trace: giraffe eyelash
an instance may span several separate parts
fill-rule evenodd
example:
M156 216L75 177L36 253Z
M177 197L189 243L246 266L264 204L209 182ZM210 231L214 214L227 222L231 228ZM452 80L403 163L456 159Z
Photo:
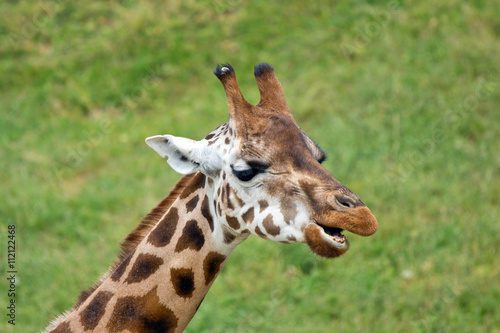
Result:
M266 164L258 161L252 161L250 162L246 162L247 168L240 170L235 169L234 165L231 165L231 168L234 175L240 180L246 182L251 180L257 175L264 172L270 167Z
M233 174L240 180L243 181L249 181L254 178L257 174L262 172L262 171L252 168L248 168L250 169L238 170L232 169Z

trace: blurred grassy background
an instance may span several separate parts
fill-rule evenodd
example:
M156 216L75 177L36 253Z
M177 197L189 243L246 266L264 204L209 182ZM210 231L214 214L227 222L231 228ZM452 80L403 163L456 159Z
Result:
M0 203L2 272L6 271L7 224L17 224L17 332L31 332L43 329L53 317L70 308L81 291L96 281L116 257L120 241L168 192L179 177L143 143L146 136L166 133L199 139L228 119L224 91L212 72L217 62L230 62L237 71L241 89L251 103L259 101L253 75L253 66L260 62L273 63L297 122L330 155L324 166L363 199L379 219L380 229L372 238L351 236L351 251L334 261L318 259L304 244L282 245L251 237L236 250L191 323L188 332L500 332L500 226L499 222L500 120L500 7L493 1L375 1L332 1L328 2L223 0L219 1L99 1L75 2L45 0L28 2L8 1L0 2L0 135L1 197ZM14 332L5 317L7 280L0 278L1 331Z

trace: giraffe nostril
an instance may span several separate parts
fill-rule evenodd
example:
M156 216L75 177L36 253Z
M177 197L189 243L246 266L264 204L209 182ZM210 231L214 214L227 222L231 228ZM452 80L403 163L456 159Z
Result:
M346 207L347 208L354 208L356 207L356 203L353 199L349 197L344 195L336 198L337 202L342 206Z

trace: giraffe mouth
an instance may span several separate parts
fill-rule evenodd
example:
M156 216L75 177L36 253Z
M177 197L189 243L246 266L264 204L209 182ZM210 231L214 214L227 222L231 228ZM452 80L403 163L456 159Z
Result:
M349 248L349 243L346 237L342 233L344 229L334 227L330 227L316 223L311 223L304 229L305 240L307 244L313 252L321 256L331 258L337 257L345 253Z
M347 242L347 238L342 233L344 230L340 228L330 227L318 224L323 230L322 229L322 234L325 234L327 240L331 240L337 245L341 246Z

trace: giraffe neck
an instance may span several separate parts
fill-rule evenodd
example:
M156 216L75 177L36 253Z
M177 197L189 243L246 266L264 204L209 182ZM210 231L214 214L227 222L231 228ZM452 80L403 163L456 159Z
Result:
M57 322L55 332L59 329L65 328L72 332L91 330L99 332L119 332L127 329L132 332L182 332L194 315L206 294L234 248L247 237L243 234L226 243L227 233L224 226L218 223L214 205L211 180L199 173L192 176L188 183L175 198L170 198L171 204L159 214L156 223L148 223L149 228L143 226L136 228L144 235L139 236L129 235L128 241L135 237L143 237L135 248L124 246L126 252L119 263L111 270L98 287L83 298L68 315Z

